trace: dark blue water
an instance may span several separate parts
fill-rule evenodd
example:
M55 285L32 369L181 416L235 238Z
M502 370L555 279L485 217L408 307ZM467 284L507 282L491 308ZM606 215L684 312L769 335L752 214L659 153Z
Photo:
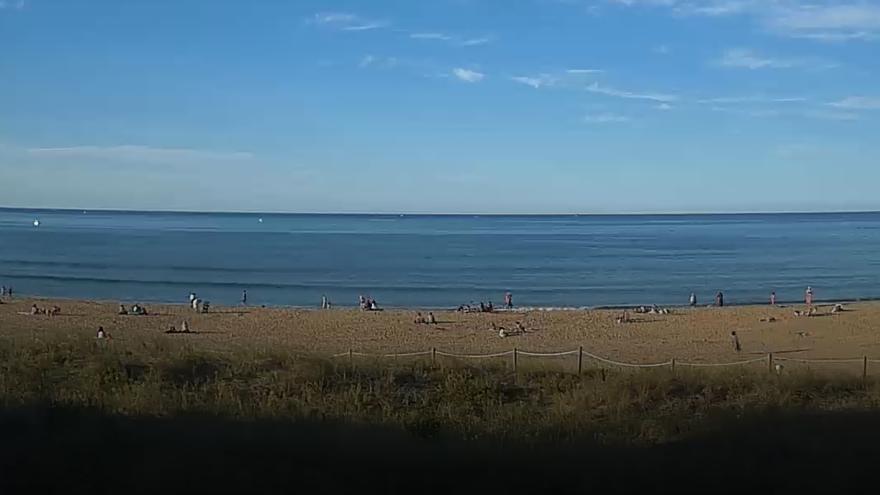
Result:
M323 293L338 305L355 305L358 294L371 294L381 305L440 307L482 300L500 302L506 290L512 291L518 306L587 306L641 304L684 304L693 290L705 304L721 289L730 303L764 302L773 289L781 300L800 300L806 285L813 285L817 299L876 298L880 293L880 213L759 215L498 217L434 216L263 215L245 214L209 214L0 210L0 283L14 286L19 294L132 301L185 301L190 290L215 303L237 303L245 287L253 304L317 306Z

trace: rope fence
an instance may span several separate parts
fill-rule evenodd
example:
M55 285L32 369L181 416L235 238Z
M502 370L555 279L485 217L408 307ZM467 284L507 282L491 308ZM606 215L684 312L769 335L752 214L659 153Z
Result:
M430 356L433 364L438 356L459 359L484 359L508 357L512 357L513 370L517 371L519 357L551 358L576 355L578 374L582 374L584 357L612 366L623 368L648 369L669 367L674 373L676 367L699 368L718 368L744 366L762 363L766 363L769 372L781 372L781 363L818 364L847 364L862 363L862 379L867 380L868 363L880 363L880 359L870 359L866 356L859 358L815 358L811 359L799 358L777 357L770 353L765 356L740 361L716 363L684 362L673 359L667 361L655 363L636 363L616 361L587 351L582 347L570 351L550 352L543 352L525 351L515 348L509 351L485 354L463 354L447 352L432 348L432 350L401 353L368 353L352 351L330 355L332 359L348 357L350 363L354 357L391 358Z

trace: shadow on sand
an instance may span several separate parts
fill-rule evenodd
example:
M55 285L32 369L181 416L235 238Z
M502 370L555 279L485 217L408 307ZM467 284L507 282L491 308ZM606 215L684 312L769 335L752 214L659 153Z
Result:
M0 493L282 493L615 493L642 490L646 493L723 493L840 492L871 479L880 450L880 413L767 414L721 421L708 433L670 444L650 447L601 447L591 440L527 445L490 439L466 441L445 436L428 424L421 432L351 425L316 419L299 421L237 421L208 416L165 418L135 418L103 414L96 411L43 407L0 411Z

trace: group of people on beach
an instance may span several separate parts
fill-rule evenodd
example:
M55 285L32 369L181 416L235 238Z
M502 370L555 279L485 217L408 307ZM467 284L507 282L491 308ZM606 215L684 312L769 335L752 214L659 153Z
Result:
M7 297L11 299L13 296L14 291L12 286L8 286L8 287L4 285L0 287L0 298L5 298Z
M61 313L61 308L58 306L52 306L48 308L42 308L34 303L30 310L30 315L39 315L56 316Z
M814 299L814 293L812 287L808 286L805 291L804 298L805 304L808 306L812 306ZM719 307L724 307L724 293L720 291L715 295L714 306ZM689 297L689 305L692 307L696 307L698 303L696 294L692 292ZM769 304L774 306L777 305L777 296L775 291L771 291L769 298Z
M381 311L375 299L368 296L359 295L359 306L361 310L368 311Z
M193 291L189 296L189 303L194 312L201 313L208 313L210 309L210 302L202 299L197 296ZM246 294L242 297L246 298Z
M511 336L518 335L522 335L528 332L525 326L521 321L516 321L513 329L508 329L503 326L497 326L493 321L490 325L490 329L493 333L497 332L500 338L505 338Z
M487 312L489 313L494 312L495 308L491 300L487 304L482 301L477 305L472 301L468 304L463 304L458 307L456 311L465 313L480 312ZM513 308L513 297L510 292L506 292L504 296L504 308L509 310Z
M130 310L127 309L124 304L120 304L117 314L120 315L127 315L144 316L149 315L145 307L137 303L132 306Z
M486 312L490 313L494 311L494 306L492 302L485 303L481 301L477 307L472 300L470 304L464 304L459 306L456 311L466 313L482 312Z
M423 316L421 312L417 312L417 313L414 319L414 324L426 324L433 325L437 323L435 316L432 312L428 312L427 316Z

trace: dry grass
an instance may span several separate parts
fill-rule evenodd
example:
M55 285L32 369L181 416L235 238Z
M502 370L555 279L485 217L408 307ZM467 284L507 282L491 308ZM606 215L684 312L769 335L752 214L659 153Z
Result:
M107 343L75 335L56 335L39 338L0 338L0 473L0 492L156 493L172 486L182 490L213 493L346 492L374 488L383 493L420 493L602 490L607 493L670 487L685 491L841 489L861 482L869 461L880 454L880 434L876 433L880 387L872 381L798 373L776 376L759 371L712 372L652 370L637 373L586 371L582 376L534 370L513 374L503 366L468 367L432 366L428 362L358 363L355 368L323 358L255 348L210 351L160 337Z

